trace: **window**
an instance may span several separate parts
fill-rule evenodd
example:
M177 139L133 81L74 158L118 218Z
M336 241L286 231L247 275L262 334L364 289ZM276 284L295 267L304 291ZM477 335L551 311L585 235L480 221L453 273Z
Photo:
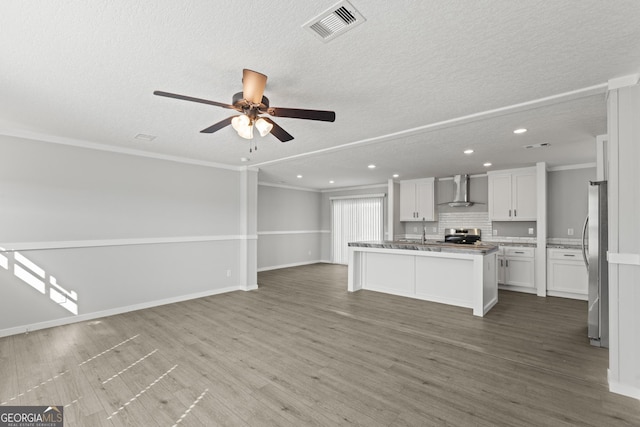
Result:
M344 198L339 197L331 199L332 207L332 263L348 264L348 242L361 241L378 241L383 240L384 228L384 194Z

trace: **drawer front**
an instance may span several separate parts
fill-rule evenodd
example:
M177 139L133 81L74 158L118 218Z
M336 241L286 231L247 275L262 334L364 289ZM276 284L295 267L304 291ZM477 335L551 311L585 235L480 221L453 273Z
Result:
M568 261L575 261L583 264L583 259L581 250L575 249L560 249L552 248L547 250L547 254L549 259L554 259Z
M535 248L531 247L505 247L504 251L504 255L510 257L520 257L533 258L535 254Z

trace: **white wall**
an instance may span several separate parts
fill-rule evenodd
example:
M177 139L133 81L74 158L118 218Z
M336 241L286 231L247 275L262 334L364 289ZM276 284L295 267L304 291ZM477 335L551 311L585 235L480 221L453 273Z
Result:
M258 189L258 270L260 271L319 262L329 262L329 258L323 258L321 251L322 240L328 235L330 229L323 229L320 222L321 208L320 209L321 194L316 191L283 187L264 184L259 184Z
M62 145L14 137L0 136L0 248L0 256L0 336L138 308L241 288L241 262L246 255L242 254L241 243L246 240L240 225L241 201L241 172ZM58 288L51 284L51 276L64 290L77 292L78 315L73 314L48 296ZM19 271L28 271L28 276L18 277ZM35 286L28 285L35 279Z

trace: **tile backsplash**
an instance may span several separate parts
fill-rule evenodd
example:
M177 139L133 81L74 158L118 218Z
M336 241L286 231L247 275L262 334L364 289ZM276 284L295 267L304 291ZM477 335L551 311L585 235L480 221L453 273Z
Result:
M536 237L521 237L493 236L492 222L489 219L488 212L455 212L453 213L440 213L438 217L438 231L434 235L432 226L427 226L427 239L440 240L444 239L445 229L461 227L466 228L480 228L483 241L531 243L536 243ZM403 236L395 236L399 238L420 239L422 229L420 225L418 234L414 233L407 233Z
M438 236L444 236L444 230L448 228L455 228L459 227L466 228L480 228L482 239L485 240L492 235L492 225L487 212L462 212L458 213L439 213L438 232Z
M433 233L433 228L427 225L427 238L436 240L444 238L444 230L448 228L464 227L465 228L481 228L482 239L485 240L492 235L492 225L487 212L457 212L455 213L440 213L438 216L438 228L437 233ZM415 234L408 233L403 236L397 236L395 237L413 238L420 239L422 230L421 225L418 227L419 233Z

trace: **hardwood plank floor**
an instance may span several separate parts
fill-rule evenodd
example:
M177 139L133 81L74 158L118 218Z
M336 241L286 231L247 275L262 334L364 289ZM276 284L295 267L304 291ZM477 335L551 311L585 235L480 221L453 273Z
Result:
M608 350L591 347L586 337L586 302L501 291L498 305L484 318L473 317L471 310L366 291L346 292L346 266L318 264L259 273L259 290L223 294L0 339L0 405L65 405L65 426L303 426L363 425L368 426L640 426L640 401L607 392Z

